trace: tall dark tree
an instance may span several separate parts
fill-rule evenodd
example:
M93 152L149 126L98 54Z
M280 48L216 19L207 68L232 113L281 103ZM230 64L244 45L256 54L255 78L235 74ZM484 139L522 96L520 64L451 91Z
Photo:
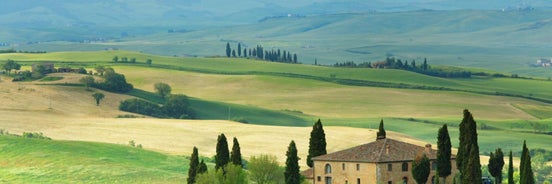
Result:
M446 124L445 124L439 129L438 133L437 148L438 146L436 162L437 160L437 170L439 174L439 177L442 177L446 182L446 177L450 175L451 173L451 144L450 137L448 132L448 128Z
M323 126L320 119L318 119L318 121L314 124L310 135L309 144L309 153L307 156L307 165L312 168L313 167L313 163L312 158L322 155L327 154L326 145L327 145L325 135L325 133L323 129Z
M236 51L234 50L232 50L231 55L232 53L232 57L236 57Z
M232 50L229 43L227 41L226 50L226 56L229 57L231 56L231 50Z
M463 119L459 126L459 141L459 147L456 160L457 162L457 168L459 169L461 176L461 183L481 183L481 171L479 155L479 150L477 136L476 123L471 113L465 108Z
M247 49L245 48L244 47L243 52L244 57L248 57L247 53Z
M207 166L204 161L203 158L199 164L197 171L197 174L202 174L207 172L208 170Z
M422 67L423 70L427 70L428 68L427 60L425 57L424 60Z
M231 154L231 159L232 164L241 166L242 168L243 166L242 162L241 149L239 143L236 137L234 137L233 140L233 144Z
M379 126L379 128L377 134L377 139L385 139L386 137L386 132L384 128L384 126L383 119L381 119Z
M423 155L419 155L414 158L412 165L412 175L418 184L424 184L427 182L430 172L430 161L428 157L424 154Z
M298 63L298 61L297 54L293 54L293 63Z
M224 134L222 134L218 136L216 149L215 164L215 168L217 169L222 168L229 163L229 151L228 146L227 139Z
M284 175L286 184L300 184L301 182L300 168L298 162L299 158L297 155L297 150L295 142L292 140L289 145L286 154L287 159L286 160L286 165Z
M238 43L238 50L237 48L238 52L238 57L241 57L241 53L242 51L241 47L241 43Z
M502 183L502 171L504 164L504 157L501 149L499 148L495 150L495 153L490 152L490 157L488 167L489 172L495 179L497 184L498 183Z
M187 183L190 184L194 184L196 181L196 176L198 172L199 165L198 150L194 145L193 150L193 152L190 158L190 163L188 173Z
M509 158L508 175L508 184L514 184L514 176L513 178L514 173L513 162L513 157L512 152L511 150L509 154Z
M530 153L526 145L526 141L524 141L522 153L521 157L520 168L520 184L533 184L535 183L534 174L532 170L531 162L531 158Z

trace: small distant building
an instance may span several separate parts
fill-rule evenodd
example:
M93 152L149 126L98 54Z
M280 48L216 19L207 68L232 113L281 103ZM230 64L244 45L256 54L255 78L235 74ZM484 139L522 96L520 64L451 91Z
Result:
M552 59L548 59L540 58L542 59L538 59L536 62L537 67L538 66L545 67L550 67L552 64Z
M39 67L43 67L45 73L52 73L56 71L54 67L54 64L52 63L36 63L32 65L32 72L38 71L39 69Z
M373 142L348 149L312 158L314 165L311 171L304 171L303 173L307 178L311 179L313 184L373 184L377 183L388 184L407 184L416 183L411 173L413 160L418 155L425 153L429 158L431 163L430 174L428 178L428 183L431 183L436 176L436 166L437 168L436 156L437 150L432 148L431 144L427 144L425 147L383 137ZM448 177L446 183L452 183L452 179L457 171L454 154L452 155L451 162L452 169L451 170L452 174Z

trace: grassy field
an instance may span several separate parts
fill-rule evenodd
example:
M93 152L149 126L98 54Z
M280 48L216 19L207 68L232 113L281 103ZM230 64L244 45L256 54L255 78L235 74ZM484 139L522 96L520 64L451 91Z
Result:
M550 125L544 132L550 131L552 109L549 104L529 99L527 97L552 99L550 82L545 80L497 78L449 79L431 77L398 70L351 69L304 65L292 65L240 59L212 58L184 58L156 56L126 51L103 51L36 54L0 54L0 59L15 59L29 69L32 63L50 61L58 66L85 67L90 70L99 65L111 66L126 77L137 89L127 94L120 94L101 91L106 97L99 107L95 105L90 91L81 86L63 86L76 83L84 75L74 74L52 74L48 76L51 80L13 83L3 76L0 87L0 98L4 100L0 109L0 128L14 133L29 132L41 132L56 140L68 140L126 144L131 140L143 145L145 149L172 155L189 155L193 146L198 146L201 156L212 157L215 153L216 137L221 133L238 138L245 158L263 153L275 154L282 164L285 159L285 150L291 139L297 142L300 158L306 158L310 125L320 117L325 126L329 153L375 140L375 130L380 120L384 119L389 137L403 140L421 145L428 143L435 144L437 131L442 124L448 124L453 145L457 145L457 124L461 121L463 108L470 109L480 126L485 125L485 129L478 130L481 155L500 147L504 150L520 151L522 141L527 140L530 148L541 148L549 150L549 135L535 132L530 123L538 123ZM153 85L156 81L168 83L175 93L182 93L191 97L193 106L203 120L180 120L158 119L139 116L135 118L114 118L120 115L132 114L119 111L117 107L121 100L138 97L158 102L163 101L153 93ZM133 64L111 63L113 56L136 58L141 63ZM337 80L378 82L373 85L357 85L343 84ZM491 95L495 91L522 95L526 98ZM432 86L437 88L414 89L396 87L401 84L413 86ZM225 121L244 117L250 124ZM149 58L153 59L153 66L148 66L142 62ZM441 87L455 90L437 90ZM382 83L392 86L378 87ZM301 162L303 169L306 163Z
M113 48L125 50L133 50L168 56L205 56L224 55L224 45L229 41L234 48L239 41L244 47L252 48L260 43L267 49L281 49L291 51L298 54L300 63L314 64L315 58L319 64L332 64L338 62L353 61L358 62L383 60L387 56L394 56L403 59L421 61L427 57L431 64L484 68L502 72L548 78L552 76L549 68L538 68L530 66L539 58L550 58L550 45L545 43L552 41L549 33L552 27L548 22L550 9L539 9L531 11L507 11L477 10L439 11L380 12L321 15L302 17L284 17L270 19L247 25L201 29L183 33L167 33L165 28L161 28L162 31L140 36L133 36L99 42L83 43L58 41L16 46L16 50L79 51L95 51Z
M188 163L188 159L177 156L172 156L123 145L74 141L62 141L34 139L3 135L0 139L0 173L0 182L5 183L183 183L186 178Z

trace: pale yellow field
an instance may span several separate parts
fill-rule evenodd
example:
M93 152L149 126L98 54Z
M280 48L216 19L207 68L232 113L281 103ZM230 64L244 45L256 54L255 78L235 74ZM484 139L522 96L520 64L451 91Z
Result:
M285 152L290 141L295 139L301 159L300 164L305 168L305 160L308 149L308 141L311 129L310 127L293 127L253 125L224 121L174 120L147 118L121 119L113 117L129 113L117 111L119 101L131 97L102 91L106 96L100 106L96 106L90 92L81 87L70 87L39 85L31 83L11 83L4 80L0 85L0 97L2 101L0 107L0 128L16 134L23 132L41 132L54 139L61 140L77 140L123 144L127 144L131 139L145 148L171 154L190 155L193 146L198 146L201 156L214 156L217 136L221 133L226 133L231 148L231 140L234 136L239 139L243 154L246 158L250 156L265 153L276 155L283 164L285 160ZM375 140L375 131L366 129L339 127L325 127L329 152L335 151L370 142ZM426 143L400 134L389 132L390 137L415 143L421 145ZM67 81L78 80L79 76L67 76Z
M289 109L302 111L304 113L318 117L341 118L392 117L418 118L437 117L456 118L460 109L469 109L474 112L485 112L478 114L478 118L491 120L520 119L532 120L537 118L511 105L513 104L547 106L543 103L517 98L481 95L457 92L381 88L346 86L309 80L267 76L239 75L216 75L146 68L127 67L117 67L116 70L125 74L127 79L138 88L154 92L153 83L164 82L170 85L175 93L183 93L190 96L215 101L220 101L245 105L250 105L277 110Z

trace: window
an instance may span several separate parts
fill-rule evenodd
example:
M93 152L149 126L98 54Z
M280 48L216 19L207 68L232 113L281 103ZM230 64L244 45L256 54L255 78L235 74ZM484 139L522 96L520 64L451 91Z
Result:
M345 163L342 163L342 170L345 170Z
M407 162L403 162L402 165L402 170L403 172L407 172L408 170L408 163Z
M361 184L360 178L357 178L357 184Z
M332 172L331 165L330 164L326 164L325 169L325 174L328 174Z
M321 182L319 181L321 181L321 177L319 176L317 176L317 181Z
M402 181L403 183L404 184L408 184L408 178L407 177L403 177Z
M388 184L392 184L392 181L388 181Z
M325 184L332 184L332 178L330 177L325 177Z
M360 165L358 164L356 164L356 170L359 171L360 169Z
M387 166L387 170L390 171L392 171L392 164L388 164Z

